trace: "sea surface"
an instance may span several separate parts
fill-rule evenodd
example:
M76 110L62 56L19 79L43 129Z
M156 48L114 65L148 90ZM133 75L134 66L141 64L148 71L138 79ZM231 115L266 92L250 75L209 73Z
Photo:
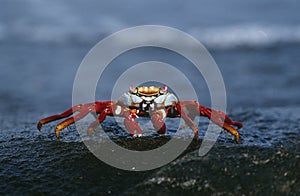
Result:
M210 0L185 2L160 0L148 1L98 1L94 0L69 2L65 0L42 1L34 0L21 1L17 0L1 0L0 5L0 157L0 195L39 194L97 194L128 195L144 193L146 195L181 195L185 194L246 195L266 194L299 195L300 191L300 60L300 2L295 0L251 1L230 0L225 2ZM244 127L239 130L242 139L237 145L230 134L222 132L212 150L204 157L197 156L209 120L200 117L199 130L199 140L194 142L176 159L163 167L143 172L125 171L110 166L98 159L88 150L73 125L61 132L61 140L56 139L54 133L55 122L44 126L40 133L35 126L39 119L65 110L72 106L72 96L73 82L78 68L83 58L95 44L110 34L127 27L147 24L165 25L177 28L194 36L207 48L219 67L225 83L227 98L227 114L235 120L243 122ZM121 55L110 64L104 75L99 81L96 96L100 101L109 99L114 82L122 72L132 65L149 60L162 61L183 69L194 86L201 104L210 107L210 96L205 81L199 79L191 68L191 63L177 54L158 48L144 47L127 52ZM116 125L111 117L102 124L107 134L117 143L126 148L138 150L146 150L156 148L167 142L175 134L173 120L167 121L168 134L165 138L150 133L144 138L131 138L123 128ZM148 120L141 118L141 123ZM181 138L191 135L188 133Z

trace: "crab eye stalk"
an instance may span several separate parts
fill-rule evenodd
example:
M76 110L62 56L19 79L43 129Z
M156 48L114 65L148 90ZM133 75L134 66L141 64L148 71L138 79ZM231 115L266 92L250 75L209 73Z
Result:
M162 91L166 92L168 88L165 84L162 88Z
M129 88L131 93L136 94L137 92L137 88L135 88L132 84Z
M160 87L159 93L162 95L166 93L167 91L167 86L165 84L161 89Z

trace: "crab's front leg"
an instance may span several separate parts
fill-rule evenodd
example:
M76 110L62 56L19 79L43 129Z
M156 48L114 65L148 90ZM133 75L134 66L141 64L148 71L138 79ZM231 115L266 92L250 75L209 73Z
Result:
M199 134L197 126L195 125L191 117L187 114L182 106L184 106L186 105L182 105L180 102L176 102L178 103L175 103L175 108L179 113L181 117L182 117L186 124L187 125L193 130L194 134L194 139L198 140L198 132Z
M105 120L107 115L111 116L113 115L120 116L124 117L124 123L126 128L130 133L133 136L142 136L142 131L138 123L134 120L139 117L137 115L137 110L133 109L130 109L125 106L118 105L117 103L113 103L109 105L104 109L102 109L98 116L98 117L95 121L91 123L87 131L89 136L93 131L94 131L97 126ZM137 131L137 135L136 133Z
M138 122L135 121L136 118L138 118L137 111L136 109L131 110L129 109L123 112L125 113L123 114L124 118L124 123L126 128L130 133L131 135L135 137L136 136L142 136L142 131L138 123ZM136 133L137 131L137 135Z

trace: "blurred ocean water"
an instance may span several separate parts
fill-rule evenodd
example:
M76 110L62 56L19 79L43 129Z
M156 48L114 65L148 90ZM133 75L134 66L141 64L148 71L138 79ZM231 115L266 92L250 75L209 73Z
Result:
M46 1L34 0L1 0L0 5L0 142L0 194L19 193L81 193L89 193L136 194L142 191L149 194L161 192L166 194L177 193L250 193L299 193L300 166L299 155L300 57L300 4L298 0L248 1L229 0L225 1L210 0L185 2L180 0L170 1L165 0L143 1L136 0L122 1L71 1L61 0ZM205 45L218 65L223 76L227 92L228 112L235 120L242 121L246 126L241 130L242 140L240 144L234 144L230 135L223 133L214 149L207 157L201 158L196 156L198 144L194 144L179 159L164 167L153 171L137 173L124 172L106 165L94 157L84 146L75 130L71 128L64 130L61 141L56 140L53 132L54 124L47 125L41 133L36 130L36 122L42 117L63 111L71 106L73 82L77 69L86 53L99 41L112 33L127 27L147 24L165 25L177 28L192 35ZM210 96L205 82L195 74L191 64L185 59L169 51L155 48L140 48L125 53L118 57L111 63L98 84L97 99L107 100L114 82L122 72L134 64L151 60L166 62L178 67L182 67L195 87L202 105L210 106ZM122 145L145 147L149 145L159 145L164 139L160 138L146 139L140 143L122 138L124 131L107 121L104 126L113 135L120 136ZM199 130L204 130L207 120L199 124ZM261 172L266 172L265 177L261 177Z
M187 3L180 1L156 1L149 3L137 1L129 1L123 7L121 1L108 2L88 1L75 1L71 4L67 1L39 1L35 0L21 1L14 0L10 1L3 0L1 4L0 21L0 69L0 99L20 99L32 108L42 107L45 102L52 105L48 110L57 108L56 104L70 105L71 90L76 71L86 53L100 40L114 32L130 26L149 24L165 25L177 28L192 35L205 45L209 50L219 66L224 78L227 90L229 106L234 107L255 105L261 107L268 105L274 106L283 105L295 105L299 104L299 53L300 38L299 3L293 0L284 1L253 1L243 2L232 0L224 2L214 1L194 1ZM129 67L136 63L148 60L160 60L171 64L184 65L189 64L184 59L170 53L157 50L137 50L119 57L113 62L108 71L106 84L108 89L112 88L110 77L120 69L120 64L125 64ZM199 83L197 89L201 97L201 101L207 105L210 99L205 83ZM100 99L107 99L106 94L107 89L103 89L98 95ZM187 70L191 81L196 81L198 76ZM2 107L10 106L9 102Z

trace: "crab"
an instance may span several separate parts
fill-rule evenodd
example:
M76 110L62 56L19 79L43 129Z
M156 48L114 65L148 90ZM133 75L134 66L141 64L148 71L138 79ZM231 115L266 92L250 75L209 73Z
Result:
M240 122L232 121L226 114L221 111L212 109L201 105L199 102L190 100L188 101L179 101L175 94L168 91L168 87L166 85L162 87L150 86L137 86L139 87L130 86L129 91L123 94L118 101L97 101L90 103L76 105L62 113L47 117L40 120L37 125L38 130L41 130L43 125L57 120L67 118L56 126L55 131L55 135L59 140L61 130L78 121L90 113L95 114L96 120L90 124L87 130L88 135L95 131L97 126L105 120L107 116L119 116L124 117L124 123L126 128L132 136L142 136L143 132L136 119L141 116L150 117L154 128L160 134L164 135L166 132L165 118L172 118L181 117L185 122L184 126L188 126L193 130L195 139L198 139L198 129L192 120L198 115L208 117L213 122L234 136L235 141L239 142L240 138L239 133L237 130L244 125ZM68 117L75 113L79 113L72 117ZM234 125L237 129L233 127Z

